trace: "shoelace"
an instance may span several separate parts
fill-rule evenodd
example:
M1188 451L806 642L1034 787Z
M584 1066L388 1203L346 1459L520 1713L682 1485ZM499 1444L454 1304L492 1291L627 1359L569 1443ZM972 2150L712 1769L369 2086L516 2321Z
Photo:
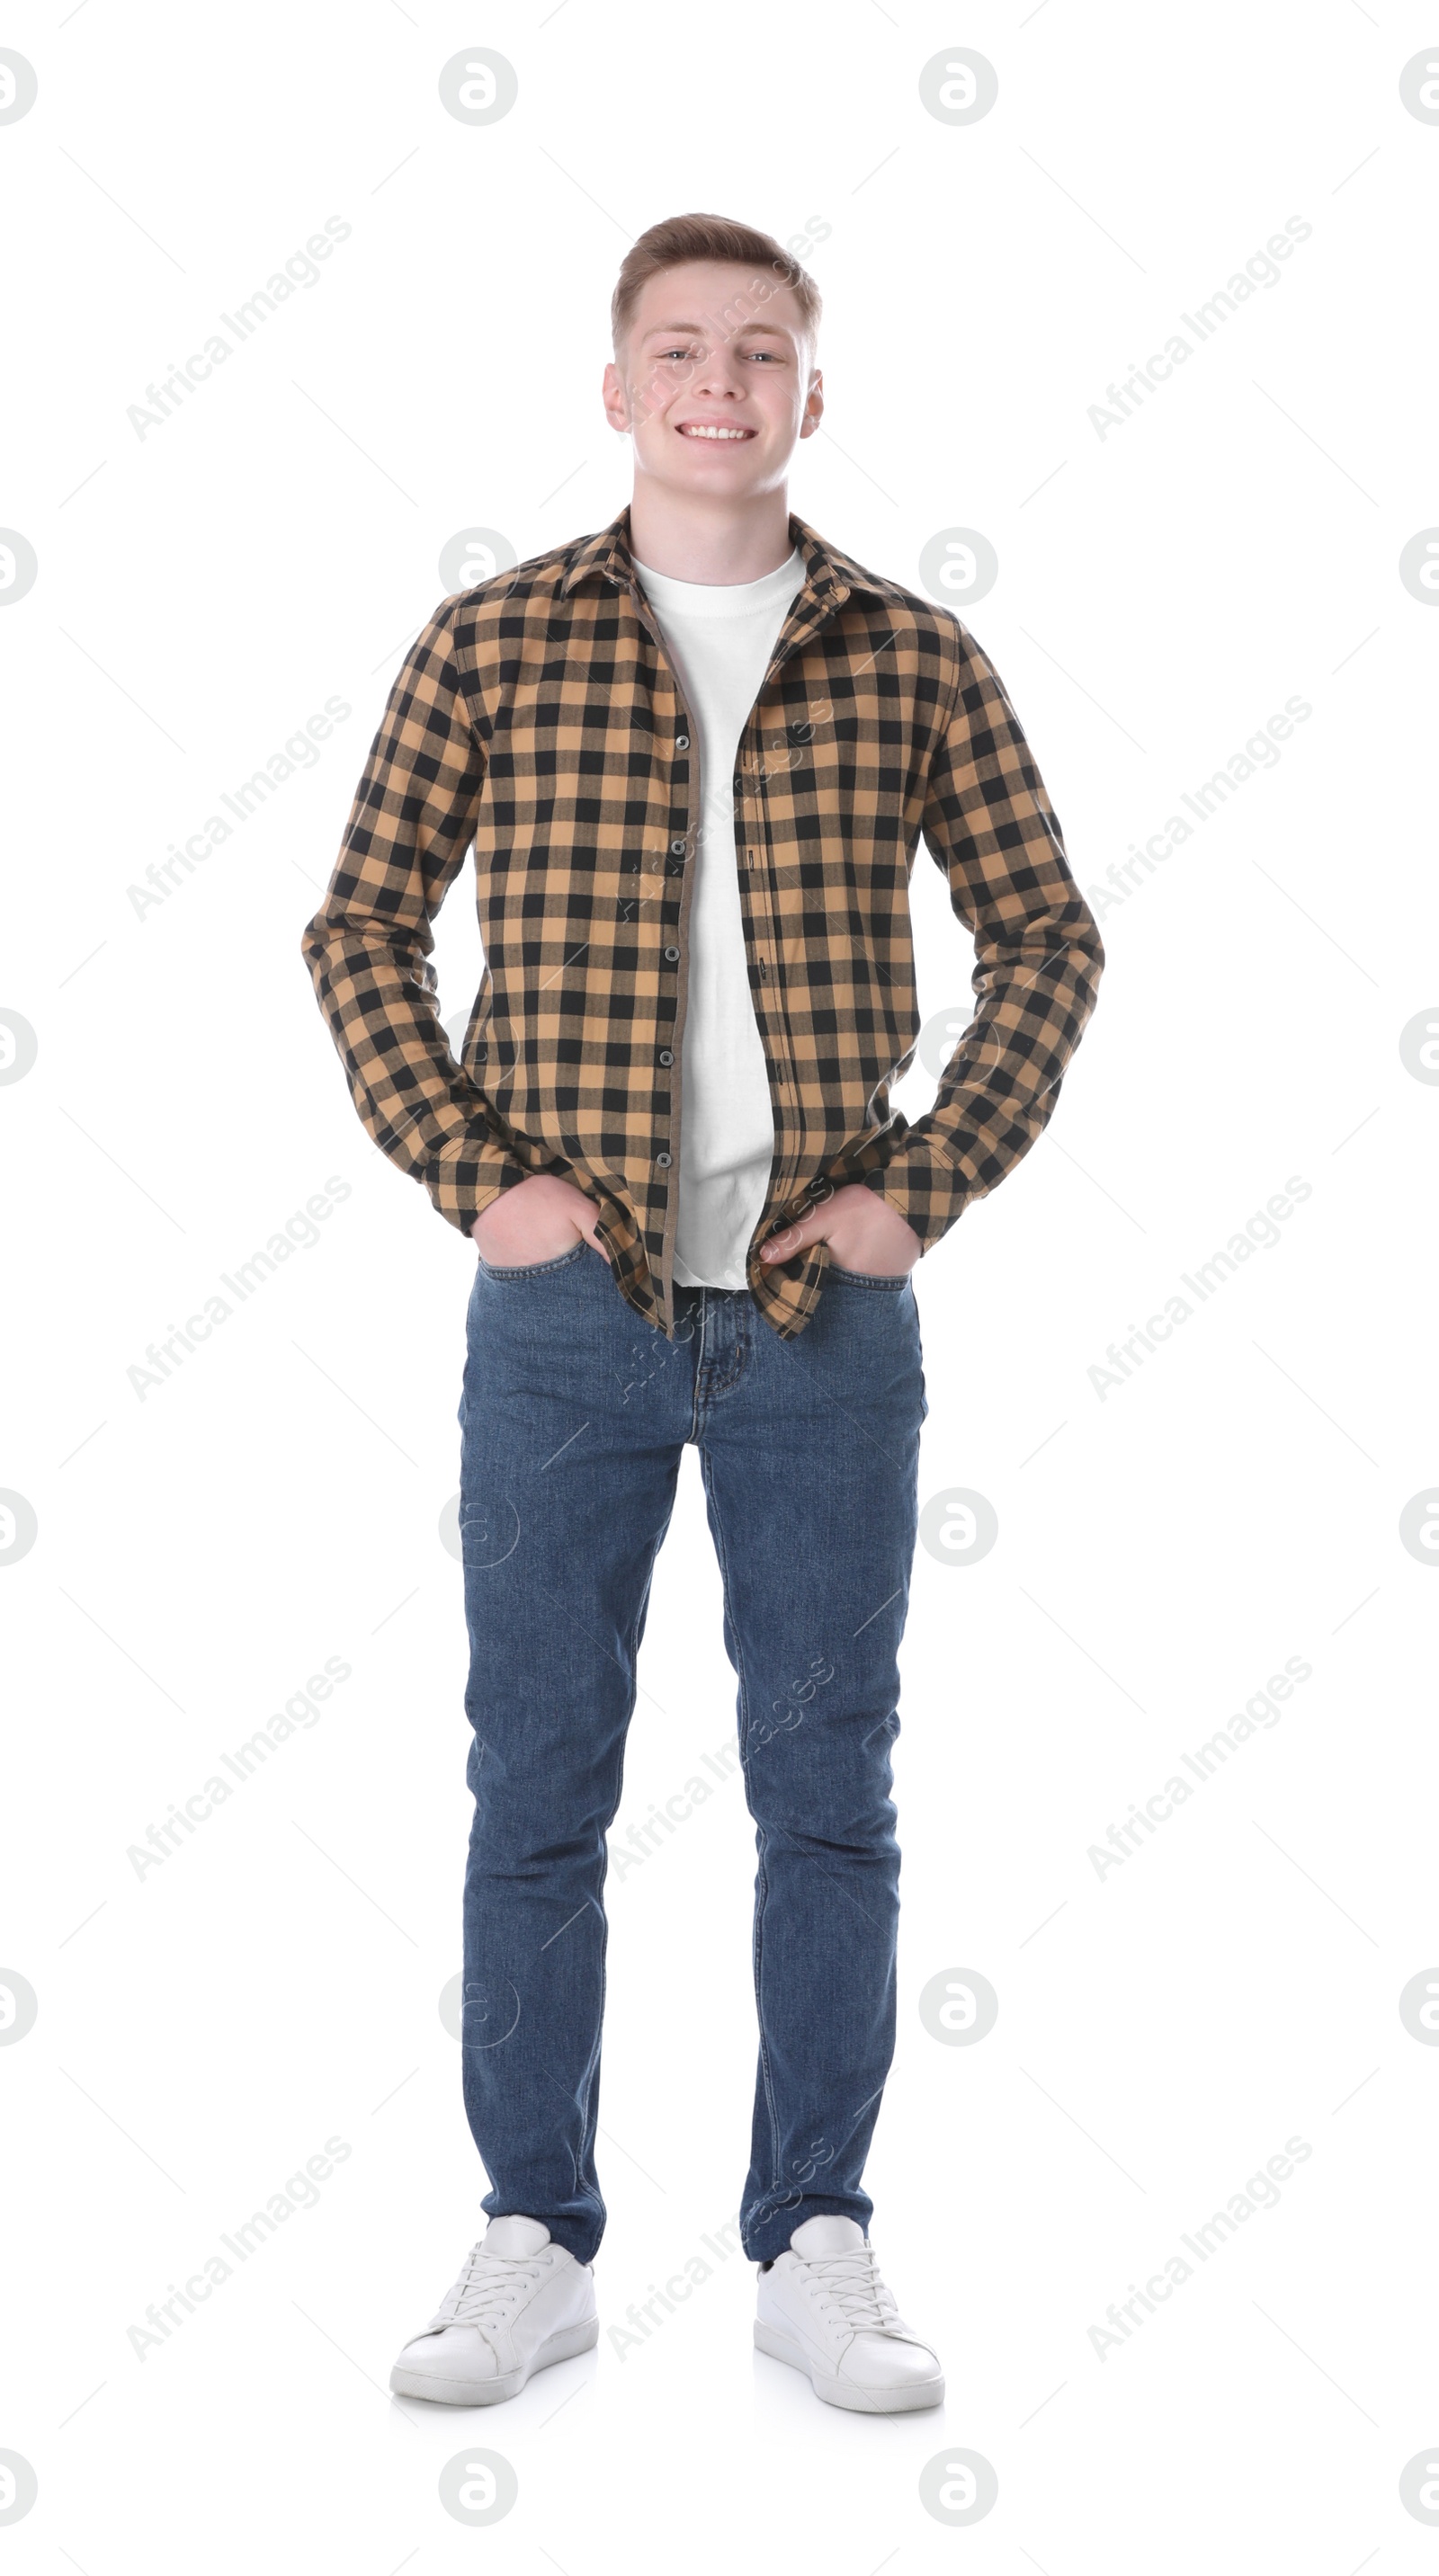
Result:
M866 2245L844 2254L815 2258L799 2257L821 2301L838 2309L845 2323L854 2330L905 2331L894 2298L880 2277L874 2250Z
M502 2320L520 2296L530 2275L538 2279L546 2266L535 2258L507 2258L486 2250L482 2243L475 2246L461 2276L442 2303L429 2330L450 2325L479 2325Z

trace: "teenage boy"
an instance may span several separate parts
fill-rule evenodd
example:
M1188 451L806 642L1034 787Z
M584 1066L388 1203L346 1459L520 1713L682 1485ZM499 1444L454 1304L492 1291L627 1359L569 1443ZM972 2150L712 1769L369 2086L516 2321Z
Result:
M1093 1003L1103 954L1022 731L989 662L953 615L828 545L787 506L790 459L822 419L815 283L767 234L694 214L652 226L625 257L614 297L604 410L633 448L633 499L612 523L443 602L396 680L305 955L368 1133L478 1249L459 1422L473 1825L464 1892L463 2099L488 2180L488 2228L446 2299L394 2367L392 2390L462 2406L494 2403L598 2338L592 2263L606 2220L594 2162L606 1945L603 1887L649 1589L686 1442L696 1444L723 1584L725 1645L738 1676L739 1746L758 1850L753 1952L760 2051L740 2235L759 2272L755 2340L833 2404L874 2413L935 2406L944 2393L937 2356L903 2323L876 2266L862 2175L894 2044L898 1862L890 1773L925 1402L912 1266L1036 1141ZM888 1102L918 1036L907 878L922 835L975 942L977 1013L947 1062L932 1109L911 1125ZM430 922L473 843L485 969L457 1063L438 1020Z

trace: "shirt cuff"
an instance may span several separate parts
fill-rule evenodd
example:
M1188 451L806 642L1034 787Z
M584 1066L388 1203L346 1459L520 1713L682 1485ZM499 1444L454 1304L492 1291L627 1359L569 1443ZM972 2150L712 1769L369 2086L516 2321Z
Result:
M952 1227L967 1205L987 1192L966 1178L921 1139L912 1135L891 1160L860 1175L863 1184L897 1210L928 1252Z
M457 1147L436 1158L424 1169L421 1178L435 1208L455 1228L468 1237L475 1220L503 1191L532 1176L526 1167L499 1145L488 1129L481 1135L461 1140Z

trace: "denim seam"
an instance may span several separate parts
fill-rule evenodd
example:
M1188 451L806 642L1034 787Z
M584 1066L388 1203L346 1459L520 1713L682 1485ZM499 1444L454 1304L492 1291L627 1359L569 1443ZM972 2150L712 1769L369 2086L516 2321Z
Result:
M897 1293L910 1284L909 1274L861 1274L843 1268L831 1261L827 1266L829 1278L869 1288Z
M608 1882L608 1825L604 1837L604 1865L599 1888L599 1910L602 1928L601 1983L596 2044L585 2073L582 2110L581 2153L593 2164L597 2119L591 2128L594 2088L601 2064L604 2026L608 1989L608 1916L604 1901ZM672 1509L651 1550L628 1641L630 1681L629 1701L618 1748L616 1814L622 1799L629 1729L638 1697L637 1666L639 1633L653 1578L654 1567L672 1515Z
M753 1961L759 2052L771 2137L771 2196L779 2189L780 2141L763 2010L762 1981L763 1925L769 1889L765 1864L767 1836L757 1817L757 1897L753 1942ZM701 1446L700 1455L703 1483L711 1508L724 1605L735 1644L740 1720L740 1754L750 1812L754 1815L749 1754L750 1710L741 1629L734 1614L723 1526L712 1484L707 1453Z
M694 1373L691 1422L688 1438L698 1444L701 1392L708 1335L709 1314L708 1301L702 1288L698 1313L698 1347L694 1356Z

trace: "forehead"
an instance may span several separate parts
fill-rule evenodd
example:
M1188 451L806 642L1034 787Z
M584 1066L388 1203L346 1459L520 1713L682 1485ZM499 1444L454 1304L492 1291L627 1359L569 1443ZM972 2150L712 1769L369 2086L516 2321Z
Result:
M630 327L635 342L669 329L688 333L772 335L787 342L798 342L806 336L804 317L794 291L758 266L724 262L696 261L666 269L648 279L638 295Z

